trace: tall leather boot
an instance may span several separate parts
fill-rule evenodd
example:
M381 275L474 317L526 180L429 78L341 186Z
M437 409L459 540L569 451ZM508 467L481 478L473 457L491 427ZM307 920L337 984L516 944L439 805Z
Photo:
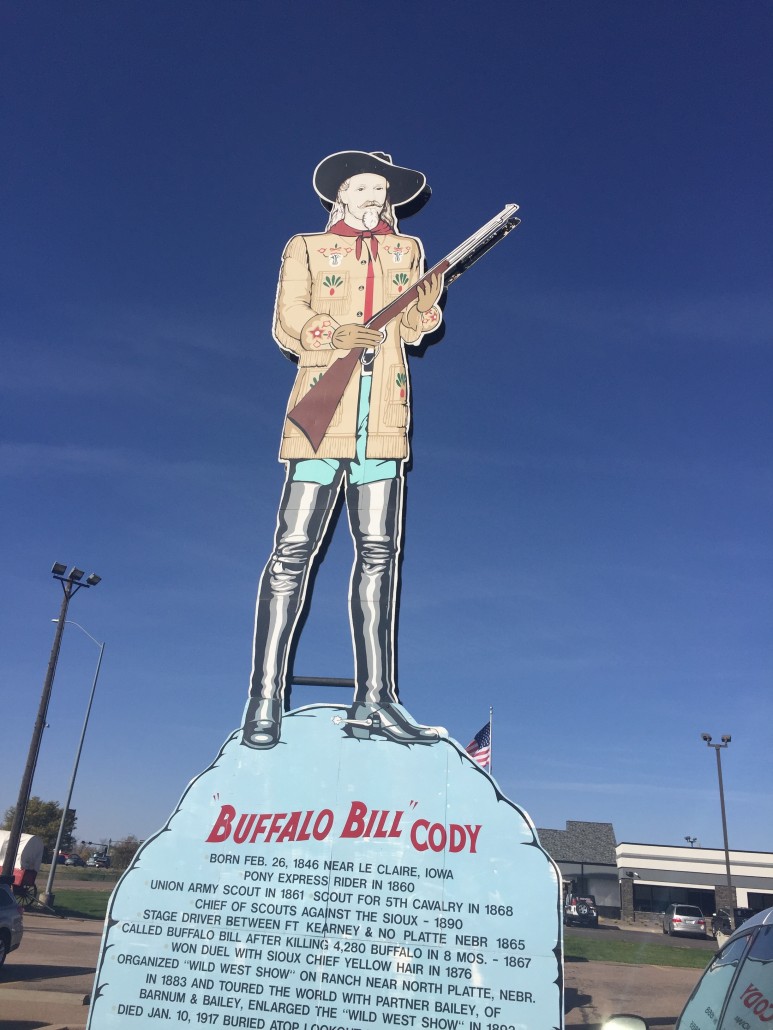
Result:
M261 577L256 607L254 651L249 701L241 741L250 748L265 749L275 746L280 738L283 700L286 685L287 667L299 618L303 609L309 573L315 556L324 538L338 491L338 481L326 487L310 483L294 483L287 480L279 506L274 548Z
M347 485L347 504L356 553L350 587L350 613L355 659L356 694L347 722L349 735L357 737L381 737L403 744L434 743L447 734L443 728L420 726L397 704L398 696L395 675L395 627L398 585L398 567L402 524L403 480L399 477L360 486Z
M355 549L355 557L350 584L350 614L355 660L356 702L396 702L398 698L395 680L394 641L397 598L397 572L401 532L403 479L396 478L358 486L347 485L347 505Z

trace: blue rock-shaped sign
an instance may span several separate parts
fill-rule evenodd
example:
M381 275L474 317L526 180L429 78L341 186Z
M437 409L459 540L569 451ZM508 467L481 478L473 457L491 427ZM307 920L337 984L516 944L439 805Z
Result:
M560 874L539 843L528 816L500 793L493 779L448 738L427 746L354 738L345 732L346 707L314 704L286 715L280 744L262 753L243 746L237 732L227 741L211 767L193 780L166 826L142 846L113 893L105 929L89 1023L90 1030L165 1028L203 1025L264 1030L359 1030L392 1026L461 1030L519 1027L541 1030L562 1026Z

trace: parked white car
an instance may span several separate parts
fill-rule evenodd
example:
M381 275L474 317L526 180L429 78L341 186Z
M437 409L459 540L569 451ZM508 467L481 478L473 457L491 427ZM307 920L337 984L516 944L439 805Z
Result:
M664 911L662 925L663 933L671 935L680 934L700 935L704 938L707 934L706 920L700 908L692 905L672 904Z

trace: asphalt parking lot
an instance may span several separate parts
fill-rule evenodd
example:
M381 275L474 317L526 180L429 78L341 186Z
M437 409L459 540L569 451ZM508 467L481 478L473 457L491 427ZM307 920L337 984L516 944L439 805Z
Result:
M25 914L25 934L21 947L10 955L0 973L0 1030L38 1030L45 1027L73 1030L85 1028L103 924L93 920L68 919L32 912ZM584 1027L588 1030L598 1030L609 1015L624 1012L641 1014L652 1028L672 1027L700 974L698 970L569 959L565 967L565 1027ZM658 933L603 926L596 930L570 931L584 935L602 934L606 938L633 939L673 946L671 940ZM677 944L714 950L715 943L696 940Z
M87 1000L91 993L102 931L101 921L66 919L33 912L24 912L24 937L20 948L9 955L0 973L0 1030L36 1030L43 1027L85 1027L88 1014Z
M673 1027L700 974L699 970L668 967L632 965L620 963L569 961L565 963L565 1027L583 1027L587 1030L599 1030L610 1015L623 1013L636 1014L645 1018L649 1028Z

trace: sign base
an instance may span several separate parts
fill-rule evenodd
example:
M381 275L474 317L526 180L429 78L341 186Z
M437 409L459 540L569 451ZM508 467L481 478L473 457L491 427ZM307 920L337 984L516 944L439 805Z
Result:
M318 704L285 714L280 744L265 752L243 746L239 730L227 740L212 765L192 781L164 828L143 844L112 895L100 955L88 1030L150 1030L187 1025L252 1030L362 1030L396 1025L435 1030L497 1030L562 1027L560 872L540 845L529 817L500 792L495 782L450 738L426 745L353 738L345 733L346 706Z

